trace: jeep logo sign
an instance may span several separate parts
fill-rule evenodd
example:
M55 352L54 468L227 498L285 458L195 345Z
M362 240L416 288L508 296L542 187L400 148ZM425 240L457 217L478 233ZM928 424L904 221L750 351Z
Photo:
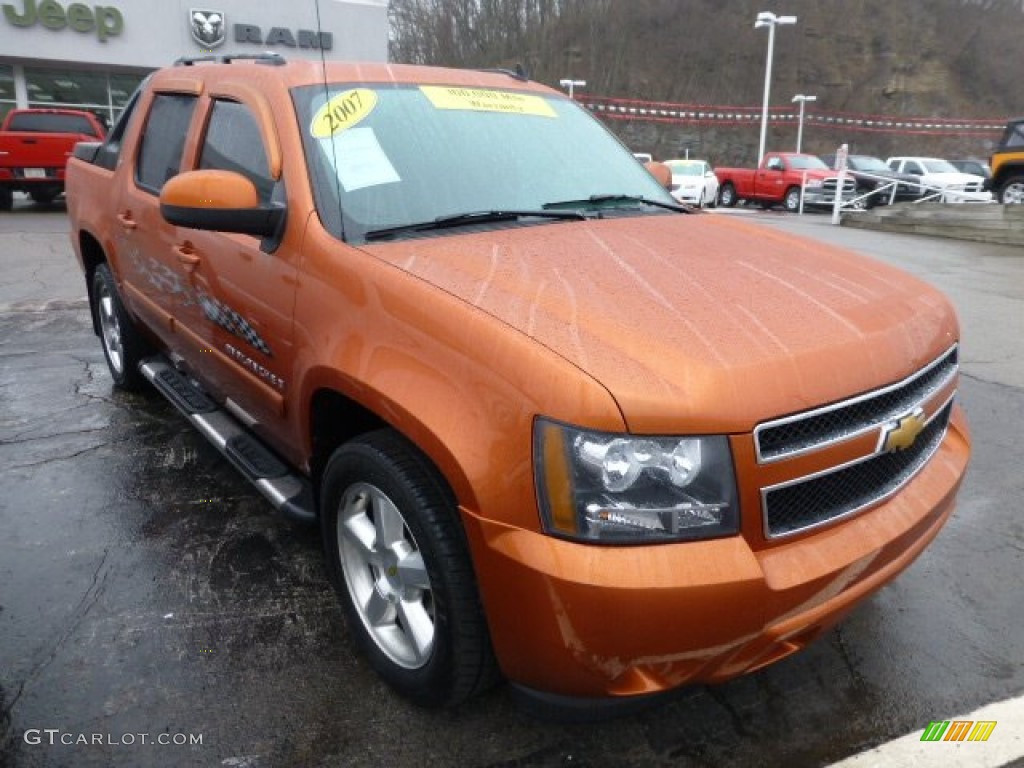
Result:
M51 30L61 30L68 27L80 33L95 33L100 42L106 42L108 38L120 35L124 28L124 18L120 11L114 7L96 5L92 7L77 2L69 4L66 9L57 0L44 0L37 5L35 0L21 0L22 4L20 11L15 5L8 3L3 5L3 14L8 23L16 27L29 28L38 23Z
M301 29L297 30L297 37L288 28L274 27L264 36L259 26L246 24L234 24L234 38L236 42L268 46L281 45L293 48L300 48L330 50L333 44L332 34L328 32L319 32Z

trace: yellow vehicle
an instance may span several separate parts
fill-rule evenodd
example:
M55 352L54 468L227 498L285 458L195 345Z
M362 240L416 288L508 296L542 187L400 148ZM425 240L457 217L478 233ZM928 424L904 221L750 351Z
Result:
M1004 134L990 161L992 171L991 188L998 201L1003 204L1024 204L1024 117L1008 120Z

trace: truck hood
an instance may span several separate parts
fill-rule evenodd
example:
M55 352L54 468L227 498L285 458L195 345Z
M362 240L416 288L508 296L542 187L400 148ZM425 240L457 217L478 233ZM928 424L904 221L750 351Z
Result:
M942 294L902 272L870 259L741 221L738 217L712 214L676 215L664 214L575 222L558 222L368 245L363 249L456 296L548 347L602 384L616 400L630 430L637 432L746 432L762 420L839 400L901 379L946 351L959 336L955 312Z
M964 173L944 172L946 173L931 173L924 177L925 183L946 187L951 186L981 185L984 181L983 177L973 175Z

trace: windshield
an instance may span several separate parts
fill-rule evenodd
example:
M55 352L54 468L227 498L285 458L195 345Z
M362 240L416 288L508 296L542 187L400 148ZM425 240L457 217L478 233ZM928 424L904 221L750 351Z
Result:
M816 156L804 155L793 155L788 158L790 167L796 170L819 170L821 169L828 170L828 166Z
M867 156L850 157L850 166L857 170L869 172L884 172L888 173L891 169L881 160L878 158Z
M591 202L591 196L624 196L613 205L639 210L626 196L643 197L671 206L675 201L621 143L583 109L565 97L507 90L392 85L336 84L299 87L293 93L318 210L326 229L348 241L362 241L367 233L469 213L492 211L539 211L549 204L575 200L580 208L608 209L609 201Z
M704 164L699 162L666 162L673 174L677 175L692 176L703 176L705 172Z
M931 159L927 160L923 160L922 164L929 173L959 173L956 167L947 161L940 159Z

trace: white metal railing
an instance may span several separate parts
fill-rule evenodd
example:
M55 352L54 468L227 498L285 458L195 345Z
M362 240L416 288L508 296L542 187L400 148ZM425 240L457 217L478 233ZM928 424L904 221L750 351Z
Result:
M888 204L892 204L895 200L897 189L900 185L918 189L921 194L910 202L914 204L932 201L950 203L961 203L974 202L983 203L992 201L992 194L987 191L972 191L951 189L918 181L900 180L894 180L889 177L858 170L857 175L885 183L869 192L859 196L849 201L841 201L839 208L844 209L859 209L865 206L865 200L889 189Z

